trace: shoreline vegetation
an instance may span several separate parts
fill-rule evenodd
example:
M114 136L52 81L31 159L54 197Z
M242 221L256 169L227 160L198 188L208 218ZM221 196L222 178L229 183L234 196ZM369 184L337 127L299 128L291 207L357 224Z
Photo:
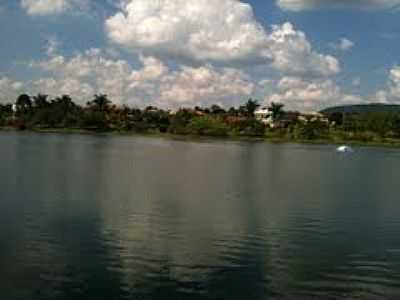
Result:
M346 112L329 109L322 113L305 113L289 111L285 111L282 104L271 103L268 107L260 107L258 101L250 99L243 105L237 108L232 107L227 110L217 105L206 108L199 107L189 108L183 108L176 111L163 110L153 106L143 109L114 106L106 95L95 95L93 100L82 106L75 104L67 94L50 100L47 95L31 96L24 94L19 96L14 104L0 105L0 130L27 130L42 133L68 133L91 134L98 133L128 135L155 136L183 140L194 140L215 139L249 141L263 141L277 143L335 144L342 144L366 146L400 148L400 111L380 111Z

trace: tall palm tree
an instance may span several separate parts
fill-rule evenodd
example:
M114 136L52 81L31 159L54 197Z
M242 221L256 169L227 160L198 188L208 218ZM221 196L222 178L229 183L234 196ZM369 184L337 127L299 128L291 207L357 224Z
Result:
M108 98L108 96L104 94L101 94L97 95L96 93L94 100L89 103L92 106L97 110L103 112L107 111L111 102Z
M17 99L16 103L17 113L25 114L26 113L32 108L32 102L30 96L26 94L21 94Z
M42 109L48 107L50 103L49 103L47 99L48 99L48 95L42 94L39 93L38 95L33 97L33 101L34 107L38 109Z
M268 108L268 109L271 113L271 118L272 116L273 121L275 121L284 114L283 113L284 104L278 103L276 103L272 102Z
M254 114L255 112L260 106L259 102L250 98L246 103L245 105L245 109L248 115L252 117L254 117Z
M67 113L73 111L77 107L75 103L73 102L71 97L68 95L63 95L60 97L56 98L53 102L56 106L60 108L64 113Z

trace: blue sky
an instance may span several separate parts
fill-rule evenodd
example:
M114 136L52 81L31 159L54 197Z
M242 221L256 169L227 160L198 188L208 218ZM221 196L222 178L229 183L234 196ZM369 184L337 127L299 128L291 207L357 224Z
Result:
M108 93L116 103L137 106L154 104L166 107L208 105L215 102L225 106L236 105L250 97L256 97L262 102L278 101L293 109L313 110L332 105L363 102L400 102L400 45L399 0L353 0L347 1L315 0L250 0L243 2L234 0L189 0L0 0L0 35L2 39L0 50L0 102L10 102L20 92L50 94L69 93L79 102L85 103L92 93Z

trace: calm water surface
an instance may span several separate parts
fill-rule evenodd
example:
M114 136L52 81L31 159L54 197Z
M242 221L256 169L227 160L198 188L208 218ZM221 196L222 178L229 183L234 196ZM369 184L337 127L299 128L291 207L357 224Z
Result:
M359 147L353 155L338 155L331 146L277 145L262 143L228 142L184 142L152 138L19 133L0 133L0 299L108 299L400 299L400 151Z

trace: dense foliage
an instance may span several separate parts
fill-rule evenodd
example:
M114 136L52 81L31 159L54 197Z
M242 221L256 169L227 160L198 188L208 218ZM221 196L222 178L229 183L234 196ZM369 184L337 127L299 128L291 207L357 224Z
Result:
M400 113L400 105L392 104L374 103L370 103L372 104L362 104L352 105L340 106L330 107L323 110L321 112L325 114L342 113L373 113L377 112L386 113Z
M12 104L0 105L0 127L14 127L18 129L80 129L98 131L121 131L143 133L166 133L192 135L221 136L240 135L248 135L259 136L264 134L265 126L254 118L254 112L259 106L257 101L251 99L238 109L232 107L227 111L216 104L208 108L181 109L175 112L168 111L150 106L144 109L132 108L126 106L120 107L113 105L106 95L95 95L93 100L88 102L84 107L74 103L69 95L65 95L49 100L48 96L40 94L32 97L24 94L18 97L13 108Z
M302 114L298 112L285 112L283 104L273 103L268 107L271 123L262 122L254 116L260 105L256 100L249 99L246 103L237 108L232 107L227 110L217 105L207 107L183 108L175 112L168 111L151 106L144 109L133 108L125 106L120 107L113 104L106 95L97 95L83 107L74 103L70 96L66 95L52 99L45 95L40 94L32 97L23 93L17 98L15 104L0 104L0 127L11 127L21 130L28 129L42 130L49 129L72 129L98 131L111 131L145 133L167 133L183 135L192 135L224 137L229 136L239 136L274 138L280 140L317 140L340 141L383 142L400 140L400 113L392 110L374 112L369 110L356 113L353 108L347 112L334 109L324 114L324 119L312 115Z

